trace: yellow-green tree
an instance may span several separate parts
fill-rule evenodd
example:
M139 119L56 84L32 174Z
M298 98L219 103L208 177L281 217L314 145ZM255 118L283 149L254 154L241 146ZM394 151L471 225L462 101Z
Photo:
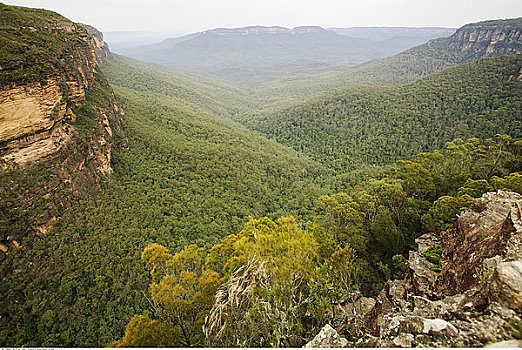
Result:
M179 328L175 327L168 323L156 320L152 320L145 316L135 315L129 322L126 328L125 335L121 341L109 344L110 347L169 347L180 343L181 336Z
M150 344L156 344L166 346L203 346L204 340L202 327L206 314L213 304L215 294L220 284L219 276L216 272L203 268L205 256L204 250L194 245L188 246L174 255L169 254L167 248L157 244L151 244L145 248L142 254L142 259L151 269L151 274L153 281L150 285L150 301L156 316L159 320L153 320L140 316L135 316L128 324L124 338L119 344L123 346L144 346ZM167 332L178 336L165 336Z

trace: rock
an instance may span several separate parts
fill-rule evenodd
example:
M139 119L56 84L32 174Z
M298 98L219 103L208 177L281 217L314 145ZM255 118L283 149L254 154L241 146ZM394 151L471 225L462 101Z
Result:
M504 341L498 342L485 346L485 348L521 348L522 346L522 341L520 340L506 340L508 341Z
M502 262L497 265L489 284L489 294L491 295L490 299L497 300L502 305L522 313L522 260L518 260L516 261Z
M413 287L416 295L430 297L434 297L434 288L433 286L437 277L437 273L429 269L434 265L426 260L426 259L421 253L413 251L409 251L409 257L407 262L407 266L409 270L407 276L410 280Z
M336 330L332 328L329 324L326 324L318 334L311 341L307 343L304 347L309 348L328 348L345 347L349 344L346 338L340 337Z
M342 314L350 319L354 319L355 318L360 319L374 307L376 301L372 298L368 298L363 296L359 291L355 291L347 296L337 305L336 309L342 313Z
M474 200L470 210L461 213L450 229L441 234L440 241L432 234L421 236L416 240L420 250L410 253L409 268L404 280L387 282L369 312L353 307L353 316L360 312L365 313L360 331L363 335L355 342L357 347L481 347L487 344L504 345L503 341L522 338L522 205L522 196L516 193L499 191L485 194L480 198ZM435 244L440 244L444 247L441 260L442 272L433 276L426 259L422 256L422 252ZM361 300L362 296L358 295L350 300L349 305L354 306L355 300ZM506 343L518 347L518 343Z
M393 343L395 346L404 348L408 348L412 347L414 339L415 339L413 335L412 334L408 334L402 333L393 339Z
M422 253L431 247L439 244L439 237L433 233L427 233L414 240L418 246L418 251L410 251L407 263L408 271L405 279L409 280L414 289L415 294L420 296L433 297L434 293L434 288L433 286L438 274L429 268L434 265L425 259Z
M356 342L355 347L360 348L376 348L378 344L379 338L369 334L366 334L363 336Z
M452 324L444 320L440 319L423 319L423 328L422 333L429 334L439 336L449 337L458 335L458 331Z
M496 56L506 54L514 54L520 52L522 49L520 42L521 31L516 28L509 30L504 29L500 27L491 27L483 26L480 22L462 27L453 35L449 39L449 46L457 51L466 52L470 52L487 56Z
M474 200L471 208L461 214L450 229L441 234L441 243L444 248L441 258L442 270L435 282L435 288L438 298L463 292L473 287L477 282L476 270L479 270L484 260L495 256L506 256L510 240L520 241L522 230L516 228L522 226L520 215L522 196L512 192L499 191L486 193L480 198Z
M46 176L37 176L34 182L16 181L14 176L10 183L0 184L0 193L15 200L3 201L0 211L14 217L25 217L15 225L17 231L8 233L13 236L8 249L15 249L20 241L22 246L31 246L25 238L32 238L51 227L53 217L58 218L64 209L93 189L94 185L112 171L110 164L112 151L118 147L115 141L115 136L121 125L122 109L113 107L117 104L113 91L104 79L99 79L96 72L98 62L95 50L108 50L101 37L94 40L81 25L68 23L35 28L38 37L47 32L55 34L62 44L50 46L58 59L47 61L42 57L42 64L56 64L53 69L37 77L27 70L32 70L31 65L9 66L3 68L16 70L18 74L30 77L18 83L4 81L0 89L0 172L30 167L35 163L45 164L44 169L50 169ZM83 104L89 112L85 117L92 121L89 132L80 135L73 110L80 110ZM97 92L92 104L85 106L86 94L95 86L104 91L102 99ZM7 232L0 232L0 241L8 241ZM35 38L34 43L45 41ZM35 213L28 216L23 213Z

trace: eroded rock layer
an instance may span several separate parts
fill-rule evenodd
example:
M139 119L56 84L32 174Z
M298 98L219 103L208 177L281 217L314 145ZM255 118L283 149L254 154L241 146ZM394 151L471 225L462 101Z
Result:
M2 84L0 88L0 175L2 182L0 186L0 215L0 241L2 245L0 259L4 258L14 246L12 242L22 246L29 242L23 239L32 234L45 234L62 212L74 198L85 195L98 180L111 172L111 154L115 146L114 139L119 129L123 111L117 104L113 92L103 77L97 71L97 65L111 54L101 34L93 28L69 22L45 23L40 26L20 27L20 31L27 31L51 47L53 58L45 62L52 67L40 71L40 75L32 77L29 73L32 68L31 61L0 62L0 72ZM15 77L11 82L8 77Z

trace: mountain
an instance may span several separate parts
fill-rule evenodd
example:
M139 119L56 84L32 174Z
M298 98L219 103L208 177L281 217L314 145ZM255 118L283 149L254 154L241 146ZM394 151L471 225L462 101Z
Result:
M105 31L104 33L105 39L114 54L121 51L119 50L140 46L155 44L160 42L166 39L184 36L182 33L172 32L151 32L129 31Z
M388 278L401 279L409 249L421 234L445 229L462 209L473 205L474 214L483 212L485 203L472 203L472 198L492 190L521 191L521 141L502 134L480 142L477 138L448 140L452 135L485 137L501 131L521 134L520 54L480 60L448 69L408 85L389 87L356 87L331 91L299 106L272 114L264 114L279 95L269 98L252 90L235 86L204 72L179 73L164 67L111 54L101 32L88 25L76 24L53 12L0 4L0 296L0 345L5 347L142 346L297 347L305 344L327 322L354 342L360 332L338 307L358 290L368 297L377 295ZM468 287L478 252L470 238L463 257L435 246L430 258L448 266L435 265L428 271L443 274L436 289L456 290L451 271L463 261L470 267L457 272ZM250 27L240 37L341 36L317 27L287 29ZM494 317L477 318L476 329L495 329L493 340L504 340L516 333L520 318L506 325ZM502 243L517 221L501 220L502 231L494 237ZM393 159L435 146L440 149L379 167ZM239 34L225 29L204 34L226 39ZM280 143L232 119L250 121L251 126L280 139ZM309 87L300 85L296 91L287 90L286 98L298 98ZM473 306L481 316L490 301ZM492 302L491 311L512 315ZM499 301L519 294L500 292ZM508 257L520 261L517 246ZM470 345L483 345L491 338L475 340ZM331 183L346 192L332 194ZM190 43L196 37L177 42L174 46ZM483 281L488 270L475 271ZM379 308L374 316L387 320ZM392 287L380 294L392 297ZM401 312L409 317L410 306Z
M391 48L388 56L394 55L416 46L424 44L430 40L444 37L448 37L455 33L456 28L430 27L352 27L348 28L327 28L343 36L355 38L361 38L378 41Z
M425 44L414 47L391 57L377 59L351 68L315 74L306 74L276 79L264 84L258 84L252 87L252 93L274 101L285 99L290 99L294 101L301 101L305 98L335 88L353 85L394 85L407 83L444 69L463 63L483 57L492 57L522 52L522 18L480 22L465 25L449 37L432 40Z
M360 38L364 38L378 41L393 40L395 39L417 41L417 44L413 46L422 44L432 39L450 36L455 33L456 28L435 27L351 27L347 28L326 28L335 31L336 33L350 37Z
M405 47L392 40L376 41L371 39L350 37L319 27L299 27L293 28L253 26L249 27L229 29L225 28L209 30L184 37L164 40L162 43L123 50L119 53L141 60L159 63L177 70L198 70L211 73L238 83L246 77L253 79L251 70L262 76L292 75L308 72L318 72L326 70L338 70L342 66L358 64L375 58L388 56L399 52Z
M483 139L491 137L498 133L508 133L517 137L522 136L522 86L521 81L522 53L478 60L442 71L412 83L395 87L355 87L333 90L303 103L279 112L258 115L244 123L249 126L337 170L357 168L366 165L379 165L410 157L419 152L442 148L446 142L456 138L478 137Z

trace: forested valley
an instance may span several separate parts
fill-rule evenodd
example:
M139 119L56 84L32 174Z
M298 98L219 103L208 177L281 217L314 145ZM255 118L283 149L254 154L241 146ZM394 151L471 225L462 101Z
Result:
M0 132L0 229L3 255L0 264L0 345L12 347L193 347L296 347L305 345L328 323L352 341L359 336L357 326L331 311L337 302L354 291L375 298L389 279L402 279L407 269L408 252L418 248L414 240L425 233L446 231L459 213L484 193L498 190L522 193L522 96L520 40L490 56L483 50L463 54L446 38L343 71L303 75L290 79L283 77L254 87L199 72L181 72L107 52L103 45L95 46L84 28L52 12L0 4L0 75L0 83L13 97L19 84L44 89L58 86L62 94L52 109L52 128L60 124L71 137L52 138L50 144L67 144L35 162L17 163L13 144L48 132L43 129L8 138ZM424 254L432 272L440 273L441 245ZM484 24L520 31L521 19ZM75 93L76 86L84 86L84 93ZM69 53L82 49L77 58Z

